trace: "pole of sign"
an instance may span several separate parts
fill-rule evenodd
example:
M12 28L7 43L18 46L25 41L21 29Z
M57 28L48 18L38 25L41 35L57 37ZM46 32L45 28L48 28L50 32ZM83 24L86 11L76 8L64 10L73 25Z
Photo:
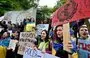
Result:
M71 52L71 51L67 46L67 45L70 40L70 30L69 32L70 28L69 23L65 23L67 24L63 24L63 45L64 43L63 49L67 51L67 52ZM68 55L69 58L71 58L71 55Z

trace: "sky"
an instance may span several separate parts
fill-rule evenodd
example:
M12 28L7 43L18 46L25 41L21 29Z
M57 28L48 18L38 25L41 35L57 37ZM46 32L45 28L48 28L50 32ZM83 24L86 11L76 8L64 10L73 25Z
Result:
M39 6L43 6L47 5L47 6L52 8L53 7L56 5L57 0L40 0L39 2Z

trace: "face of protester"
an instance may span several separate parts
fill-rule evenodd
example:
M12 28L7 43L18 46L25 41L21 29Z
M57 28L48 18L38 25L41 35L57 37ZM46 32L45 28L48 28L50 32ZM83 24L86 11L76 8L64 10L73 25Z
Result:
M58 26L56 30L58 31L56 33L58 38L61 38L63 35L63 30L62 26L59 26L59 28Z
M16 30L15 35L18 36L18 32Z
M46 32L44 31L42 31L41 34L41 39L44 40L45 40L46 36Z
M89 33L87 28L86 27L80 28L79 32L80 36L80 37L85 38L87 38Z
M8 37L8 33L6 32L3 33L3 38L4 38Z
M14 34L14 36L18 36L18 32L16 31L12 34Z

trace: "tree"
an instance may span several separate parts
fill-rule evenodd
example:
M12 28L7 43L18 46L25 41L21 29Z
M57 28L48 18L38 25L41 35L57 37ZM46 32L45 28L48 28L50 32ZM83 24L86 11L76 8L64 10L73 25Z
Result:
M24 10L28 9L32 7L37 7L37 3L34 1L40 1L38 0L0 0L0 17L2 14L3 16L5 12L15 10Z
M43 7L39 7L37 10L37 13L36 18L39 24L40 22L39 21L49 20L47 19L49 19L51 14L52 14L52 8L48 8L47 6L41 6Z

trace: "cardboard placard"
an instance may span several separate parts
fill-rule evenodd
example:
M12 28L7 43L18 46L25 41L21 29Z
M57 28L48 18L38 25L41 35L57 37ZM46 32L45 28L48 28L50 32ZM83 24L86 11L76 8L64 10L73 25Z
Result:
M49 24L38 24L37 27L37 35L41 35L42 30L47 30L48 32Z
M7 47L13 49L14 52L16 45L18 41L16 40L10 40L9 47Z
M33 49L34 48L26 47L25 51L24 52L23 58L44 58L44 55L41 51Z
M36 50L32 48L28 47L27 46L24 52L23 58L59 58L57 57L47 53L43 53L39 50Z
M65 23L67 24L63 24L63 41L64 47L63 45L64 49L65 50L69 52L72 52L70 51L72 50L68 49L67 44L69 43L70 39L70 33L69 29L70 31L69 23Z
M19 45L20 45L18 50L18 54L24 55L23 54L26 46L33 46L35 41L36 41L35 36L35 32L21 32L20 34Z

